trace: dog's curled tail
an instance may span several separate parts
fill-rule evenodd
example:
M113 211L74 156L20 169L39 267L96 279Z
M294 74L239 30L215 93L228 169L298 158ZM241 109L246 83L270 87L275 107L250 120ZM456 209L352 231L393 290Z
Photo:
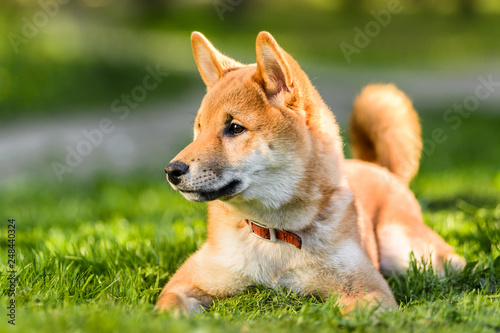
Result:
M355 100L351 116L349 130L352 152L354 158L375 163L385 167L407 185L417 172L419 167L419 162L422 149L421 132L418 116L409 98L392 84L375 84L366 86Z

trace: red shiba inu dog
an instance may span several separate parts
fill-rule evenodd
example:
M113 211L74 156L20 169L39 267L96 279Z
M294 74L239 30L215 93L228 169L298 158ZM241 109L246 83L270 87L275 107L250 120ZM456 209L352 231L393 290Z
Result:
M353 154L359 160L344 160L338 125L332 113L295 60L281 48L268 32L260 32L256 41L257 64L244 65L222 54L200 33L194 32L191 38L194 57L207 91L195 120L194 141L176 156L165 169L169 183L187 199L193 201L208 201L208 238L205 244L183 264L163 289L156 306L159 310L196 311L209 306L214 299L236 295L255 283L273 288L285 287L301 294L328 296L337 294L339 303L347 312L358 306L397 308L389 286L379 271L390 273L404 270L408 265L411 251L418 258L426 258L439 273L448 261L452 267L459 268L465 263L440 236L424 225L418 203L407 185L417 171L422 147L419 120L410 100L393 85L369 85L356 98L350 126Z

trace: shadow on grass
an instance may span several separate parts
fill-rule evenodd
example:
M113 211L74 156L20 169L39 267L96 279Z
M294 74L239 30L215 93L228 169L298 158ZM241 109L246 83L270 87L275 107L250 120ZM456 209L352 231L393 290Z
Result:
M433 212L445 210L454 210L459 209L463 210L464 203L469 206L474 207L480 207L484 208L493 209L500 204L499 199L495 197L487 195L482 196L480 195L463 194L452 198L444 198L428 200L422 199L419 200L423 210L425 210Z

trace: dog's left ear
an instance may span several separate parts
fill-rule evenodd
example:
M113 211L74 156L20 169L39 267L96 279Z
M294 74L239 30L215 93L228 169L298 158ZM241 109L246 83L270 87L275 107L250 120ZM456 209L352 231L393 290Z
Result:
M191 36L191 41L194 57L201 76L208 89L210 89L223 75L226 69L237 67L242 67L242 64L222 54L199 32L193 32Z
M260 32L257 38L256 44L257 62L257 70L255 76L255 80L261 83L268 97L271 98L284 91L291 92L293 85L293 78L291 70L286 58L285 53L280 47L272 36L267 32Z

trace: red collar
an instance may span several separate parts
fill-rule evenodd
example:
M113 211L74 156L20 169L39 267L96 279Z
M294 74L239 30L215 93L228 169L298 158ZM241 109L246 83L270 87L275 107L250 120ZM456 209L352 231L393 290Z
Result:
M250 226L252 233L256 236L263 239L274 242L277 240L280 240L291 244L295 246L300 250L302 246L302 241L300 237L292 232L268 228L255 222L245 219L246 223Z

